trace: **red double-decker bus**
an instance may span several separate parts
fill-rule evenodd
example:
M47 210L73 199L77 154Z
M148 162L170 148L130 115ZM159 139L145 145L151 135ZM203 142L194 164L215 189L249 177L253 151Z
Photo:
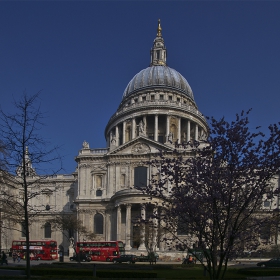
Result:
M58 259L58 253L57 242L53 240L41 240L33 241L33 240L29 242L30 258L32 260L49 260ZM20 240L13 240L11 250L14 252L19 253L21 258L25 260L26 254L26 241Z
M76 245L76 250L77 254L88 254L91 258L92 261L113 261L113 259L125 253L124 244L122 241L89 241L87 242L77 242Z

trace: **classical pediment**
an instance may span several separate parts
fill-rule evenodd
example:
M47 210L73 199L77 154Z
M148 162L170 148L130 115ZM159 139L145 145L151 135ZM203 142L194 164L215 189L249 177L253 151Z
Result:
M157 153L162 150L167 151L171 151L175 148L172 146L166 145L150 139L142 136L140 136L120 146L115 148L115 149L110 151L107 155L142 155L152 153Z

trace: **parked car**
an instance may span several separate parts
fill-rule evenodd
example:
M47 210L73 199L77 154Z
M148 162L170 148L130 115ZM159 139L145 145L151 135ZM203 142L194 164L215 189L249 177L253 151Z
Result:
M91 261L91 257L87 254L79 254L81 255L76 256L78 255L75 255L71 257L70 256L70 261L78 261L80 260L82 262L89 262Z
M274 258L267 261L264 261L257 263L257 266L264 267L280 267L280 258Z
M154 255L151 254L138 256L137 259L138 257L138 261L143 262L149 262L150 260L154 260L155 258L155 261L158 261L159 257L160 256L156 253L152 254Z
M130 263L134 263L138 260L136 255L121 255L118 257L113 259L113 263L119 263L126 262L130 264Z

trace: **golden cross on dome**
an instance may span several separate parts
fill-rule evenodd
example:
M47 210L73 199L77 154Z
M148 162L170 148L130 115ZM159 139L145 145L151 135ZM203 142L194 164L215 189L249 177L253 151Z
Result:
M160 19L158 19L158 25L157 32L157 36L160 37L162 36L161 31L162 29L160 23Z

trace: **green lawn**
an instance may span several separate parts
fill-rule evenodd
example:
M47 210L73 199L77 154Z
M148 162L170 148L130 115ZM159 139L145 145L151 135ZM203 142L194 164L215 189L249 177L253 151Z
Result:
M199 265L192 267L183 267L180 265L172 266L172 269L165 269L163 270L155 268L154 272L157 272L158 278L173 279L194 279L199 280L203 279L204 280L209 279L208 275L204 276L203 266ZM258 276L280 276L280 268L262 268L258 267L246 268L238 268L228 267L227 271L224 279L246 279L247 277Z
M197 265L193 267L189 267L185 265L169 265L159 264L151 266L147 264L139 265L130 265L126 264L118 265L109 265L111 264L100 267L96 266L96 272L109 272L110 276L107 278L117 277L121 272L122 276L117 279L130 278L128 277L135 278L140 277L141 272L156 275L158 279L183 279L206 280L210 279L208 275L204 276L203 266ZM93 277L93 264L76 264L78 265L73 264L68 264L41 266L32 267L32 279L36 280L39 279L43 280L48 279L54 280L59 279L67 279L71 280L84 279L97 279ZM243 280L248 277L257 276L280 276L280 269L252 267L253 268L237 268L229 267L224 279L233 280ZM0 279L18 279L20 278L6 277ZM0 269L3 269L7 267L1 267ZM12 270L12 267L8 268Z

